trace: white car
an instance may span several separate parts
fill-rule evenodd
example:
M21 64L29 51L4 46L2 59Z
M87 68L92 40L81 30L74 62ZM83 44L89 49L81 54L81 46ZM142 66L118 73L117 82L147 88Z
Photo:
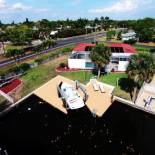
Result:
M72 109L72 110L81 108L85 106L83 99L81 98L77 90L71 85L67 83L61 82L58 87L58 93L59 97L61 97L64 101L68 109Z

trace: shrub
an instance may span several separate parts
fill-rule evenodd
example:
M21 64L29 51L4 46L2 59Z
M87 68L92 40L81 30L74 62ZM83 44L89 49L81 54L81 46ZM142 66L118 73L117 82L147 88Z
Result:
M59 67L63 68L67 67L67 64L63 63L61 63L60 62Z
M116 87L114 91L114 95L122 98L127 100L131 101L131 99L130 94L124 91L117 87Z
M30 69L30 65L28 63L24 63L20 65L19 68L24 71L26 71Z
M36 58L34 62L39 63L37 64L41 64L43 62L43 58L37 58L37 60Z
M62 51L62 53L68 53L72 51L72 49L70 48L64 48Z
M132 45L136 43L137 41L134 39L131 39L124 41L124 43L131 44Z
M153 48L151 49L150 50L151 53L155 53L155 48Z
M14 66L8 70L10 71L8 72L11 72L18 73L20 70L19 66Z

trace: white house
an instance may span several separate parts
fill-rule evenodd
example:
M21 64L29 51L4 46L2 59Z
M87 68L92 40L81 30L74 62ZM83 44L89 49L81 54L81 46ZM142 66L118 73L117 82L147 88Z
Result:
M136 33L134 32L130 32L122 34L121 35L122 41L127 41L131 39L136 39Z
M53 36L54 36L59 32L57 31L51 31L50 35Z
M135 49L130 45L126 44L118 43L112 43L114 44L110 44L109 47L111 49L112 55L110 63L107 65L105 69L108 71L126 71L127 67L129 63L130 56L136 53ZM83 43L84 44L80 44L75 47L69 59L68 60L68 67L72 69L93 69L96 67L94 63L91 61L90 56L90 52L92 47L96 45L95 44L91 44Z

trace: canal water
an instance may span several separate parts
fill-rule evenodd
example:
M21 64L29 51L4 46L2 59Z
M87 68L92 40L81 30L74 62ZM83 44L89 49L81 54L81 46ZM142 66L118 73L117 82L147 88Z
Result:
M85 107L77 111L69 111L69 115L66 115L56 109L55 109L35 95L32 96L23 101L20 105L4 116L0 118L0 155L6 154L11 155L56 155L61 154L86 155L92 154L96 155L100 154L105 155L153 155L155 154L155 116L151 115L122 104L118 102L114 102L113 104L101 118L96 117Z

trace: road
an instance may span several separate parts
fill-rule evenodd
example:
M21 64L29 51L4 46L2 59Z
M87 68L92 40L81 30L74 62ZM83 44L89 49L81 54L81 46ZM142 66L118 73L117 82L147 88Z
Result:
M57 49L59 49L65 47L69 45L75 44L83 42L93 42L94 40L94 38L96 38L100 37L105 36L105 33L97 33L99 34L94 35L96 34L92 34L80 36L73 37L60 40L57 41L57 45L54 47L47 50L42 51L41 54L51 52ZM1 61L0 63L0 67L3 67L11 64L15 64L15 60L4 60L6 61ZM36 56L36 54L34 53L32 54L28 54L25 56L21 58L20 57L20 61L25 60L29 58L32 58Z

